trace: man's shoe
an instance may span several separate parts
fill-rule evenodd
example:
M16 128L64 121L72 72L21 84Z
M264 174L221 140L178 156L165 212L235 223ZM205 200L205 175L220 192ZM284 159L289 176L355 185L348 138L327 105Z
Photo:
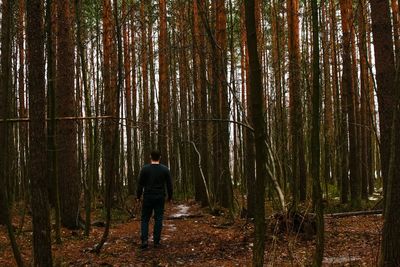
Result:
M140 249L144 250L148 248L148 243L147 242L143 242L140 246Z
M159 242L155 242L154 244L154 248L163 248L163 245Z

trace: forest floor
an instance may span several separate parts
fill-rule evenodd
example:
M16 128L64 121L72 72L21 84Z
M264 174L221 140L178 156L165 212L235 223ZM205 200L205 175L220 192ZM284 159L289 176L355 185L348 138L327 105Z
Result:
M95 254L90 251L100 239L105 228L99 227L94 227L89 238L84 237L83 231L73 231L62 228L62 237L63 241L62 245L53 244L54 262L56 266L250 266L251 262L253 242L252 234L253 228L252 224L243 219L237 219L233 222L222 216L212 216L193 202L171 204L167 205L164 223L162 242L162 248L153 248L151 242L149 249L143 251L139 249L139 240L140 222L137 218L123 219L116 220L112 225L109 237L100 254ZM382 223L382 217L377 215L338 218L326 217L325 224L325 249L324 266L376 266ZM310 264L315 244L313 239L303 234L273 234L270 229L267 234L266 243L265 266L306 266ZM32 258L31 240L32 236L32 230L28 215L26 221L17 239L25 262L30 265ZM0 226L0 266L15 266L5 227ZM19 225L18 218L15 218L14 224Z

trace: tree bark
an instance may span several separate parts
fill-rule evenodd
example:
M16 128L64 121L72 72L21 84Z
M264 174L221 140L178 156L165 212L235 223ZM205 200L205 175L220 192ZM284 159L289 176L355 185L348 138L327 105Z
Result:
M193 33L194 37L193 48L194 65L193 63L194 79L194 119L203 119L207 118L207 96L205 60L204 54L205 52L204 35L204 31L202 28L200 15L199 13L204 7L199 7L199 1L195 0L193 2ZM208 155L206 145L208 143L207 132L207 124L199 122L195 124L194 142L198 147L200 151L201 161L201 167L205 172L207 169L207 159ZM199 175L195 175L195 199L201 202L204 207L208 204L208 201L205 186ZM208 183L208 177L205 175L206 183Z
M216 7L215 38L215 64L214 83L215 81L216 107L217 113L221 119L228 119L229 115L228 92L226 77L227 77L227 55L227 45L226 22L227 22L225 6L225 0L217 0L215 3ZM219 159L219 165L216 169L218 170L216 174L218 176L217 180L219 185L218 188L218 198L221 205L226 208L232 210L233 206L233 193L229 162L229 139L229 127L228 123L222 123L216 127L218 130L216 146L217 159Z
M395 77L395 69L393 45L389 3L385 1L370 0L371 7L372 29L374 44L377 88L380 133L380 147L381 169L383 181L384 195L384 207L386 207L387 186L387 181L389 168L391 140L391 130L393 119L393 111L395 107L395 89L394 85Z
M159 147L162 157L162 162L167 165L169 160L168 153L168 137L169 115L170 111L169 108L170 104L169 97L168 69L168 48L167 15L166 4L166 0L159 0L160 19L159 52L159 66L160 70L159 85L160 94L159 109ZM185 77L180 77L183 79Z
M378 92L378 101L380 124L380 132L381 136L380 149L382 174L384 183L384 220L380 266L400 266L400 226L398 218L398 212L400 200L400 181L398 177L400 173L400 145L398 132L400 124L399 115L398 88L399 84L395 79L395 69L392 33L392 28L390 18L390 9L388 1L384 1L370 0L371 10L372 28L375 52L376 76Z
M246 178L246 184L247 192L246 196L247 200L247 218L254 218L256 210L255 199L255 177L256 173L255 169L255 157L254 134L250 132L246 129L244 132L244 153L245 157L244 164L244 174ZM248 118L252 118L251 108L249 105L249 100L251 96L250 82L249 75L249 55L247 43L247 35L245 11L245 6L244 1L241 5L241 22L243 25L241 31L241 42L243 58L242 62L243 66L243 84L242 89L244 93L242 102L243 101L245 108L243 116L243 120L246 120Z
M141 60L142 82L142 99L143 103L141 112L142 116L142 121L143 125L142 130L142 135L141 135L143 143L142 149L144 158L149 152L150 148L150 136L149 113L149 105L148 82L148 60L147 37L146 24L147 20L146 11L147 11L146 4L147 0L142 0L140 4L140 11L141 33Z
M316 248L313 261L313 266L322 266L322 263L324 251L324 222L323 211L322 194L320 182L320 104L321 100L320 77L320 73L319 36L318 4L317 0L311 0L312 16L313 56L313 82L312 105L313 108L312 113L311 147L311 153L313 185L313 191L312 195L314 209L316 213L316 226L317 230L316 237Z
M132 140L132 123L131 125L132 117L132 98L131 75L132 77L130 51L129 46L130 44L127 12L127 0L122 0L122 17L127 20L123 24L123 35L124 57L124 63L125 85L126 113L127 121L126 131L127 137L127 172L128 190L128 194L133 195L135 194L135 188L133 166ZM135 160L139 160L136 157ZM132 88L135 90L137 88Z
M351 202L353 207L357 208L361 206L361 182L359 174L358 161L357 133L356 114L355 92L352 73L354 67L351 60L351 32L352 8L351 1L347 0L341 0L340 5L342 18L343 38L343 72L342 89L346 96L346 112L348 116L349 128L349 134L350 152L349 156L350 182Z
M68 121L59 121L57 126L57 146L58 150L57 161L60 194L61 224L70 229L75 229L79 227L78 220L79 216L80 180L77 162L76 124ZM56 111L57 117L72 117L76 116L74 91L74 46L72 28L71 4L69 0L58 3L57 10L57 43L56 92Z
M302 106L302 99L300 73L300 51L299 28L299 0L288 0L287 4L288 8L288 40L289 62L289 75L290 113L290 129L292 152L292 173L293 179L292 183L293 205L296 208L298 200L303 201L306 199L306 190L307 186L304 142L303 129Z
M26 1L27 13L27 23L28 71L29 109L30 124L29 129L30 153L29 171L30 175L32 202L33 242L34 266L52 266L51 235L50 221L47 180L46 173L46 139L45 124L46 120L45 81L44 37L43 16L43 1L39 0Z
M255 244L253 250L253 266L261 267L264 263L265 237L265 211L264 207L265 189L265 179L267 175L265 160L267 158L267 154L265 142L266 138L265 137L264 104L264 97L263 93L261 68L258 54L257 41L254 0L248 0L246 3L245 14L246 18L247 44L249 55L249 66L251 97L249 100L252 113L251 121L254 127L256 154L256 206L258 207L255 212Z

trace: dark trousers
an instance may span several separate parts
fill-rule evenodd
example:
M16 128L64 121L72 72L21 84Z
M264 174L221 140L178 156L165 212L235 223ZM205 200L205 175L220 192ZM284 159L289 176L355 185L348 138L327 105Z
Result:
M161 196L145 196L143 202L142 208L141 223L141 239L142 243L147 242L148 238L149 226L149 221L151 217L154 209L154 220L155 220L153 233L153 237L154 243L159 243L161 238L162 225L163 221L164 205L164 196L160 197Z

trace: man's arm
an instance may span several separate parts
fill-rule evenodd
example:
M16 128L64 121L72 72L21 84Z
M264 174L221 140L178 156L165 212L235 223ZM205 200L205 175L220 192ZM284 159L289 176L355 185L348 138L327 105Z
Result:
M169 170L167 170L166 183L167 191L168 195L168 199L169 201L172 200L173 193L172 180L171 175Z
M143 168L140 172L138 185L137 190L137 199L140 199L143 192L144 184L144 173Z

